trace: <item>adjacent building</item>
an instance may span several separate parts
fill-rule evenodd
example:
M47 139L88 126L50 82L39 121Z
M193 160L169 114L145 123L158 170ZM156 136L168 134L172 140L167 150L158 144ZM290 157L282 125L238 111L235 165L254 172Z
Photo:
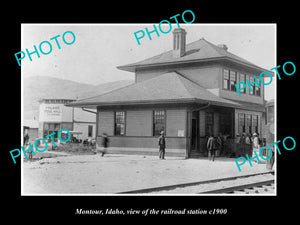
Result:
M173 49L150 58L134 63L117 67L118 69L135 73L135 83L102 95L67 103L68 106L93 109L97 110L96 121L96 140L100 147L102 133L107 133L110 139L110 145L109 152L141 154L158 154L157 141L160 131L165 131L167 147L166 154L186 157L197 156L203 156L207 154L206 141L207 135L224 136L224 152L228 155L236 150L234 143L237 135L243 133L253 134L255 132L261 134L265 123L264 90L263 84L260 88L254 83L251 91L247 86L240 98L234 86L238 82L247 80L254 82L254 75L258 76L262 72L267 70L229 52L225 44L216 45L202 38L186 45L186 32L182 28L173 30Z
M35 141L38 137L38 134L39 124L38 120L34 120L36 119L32 120L23 120L23 126L24 130L23 133L25 137L26 133L29 137L29 140L27 140L31 143Z
M65 104L70 103L74 101L74 99L50 99L40 99L39 119L39 123L38 136L44 138L51 133L55 132L54 139L57 140L57 133L60 129L65 128L73 132L70 132L77 135L75 136L81 139L94 138L96 137L96 113L84 111L80 108L66 107Z

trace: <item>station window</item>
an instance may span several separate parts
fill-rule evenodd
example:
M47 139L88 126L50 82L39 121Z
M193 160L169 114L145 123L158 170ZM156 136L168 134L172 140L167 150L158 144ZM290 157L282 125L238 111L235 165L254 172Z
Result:
M118 111L116 112L115 113L115 135L124 136L125 134L125 112L123 111Z
M257 96L261 96L261 90L256 84L255 86L255 95Z
M229 90L229 70L228 69L224 69L223 72L223 88L227 90Z
M92 137L93 135L93 126L92 125L88 125L88 137Z
M230 90L232 91L236 91L236 89L235 85L237 82L236 83L237 79L237 72L233 71L230 71Z
M245 128L245 114L241 113L239 113L238 116L238 133L241 134L245 132L246 131Z
M254 115L253 118L253 131L257 133L259 133L258 131L259 117L258 119L259 116L258 115Z
M250 114L246 114L246 132L250 134L252 134L252 115Z
M246 75L242 73L240 73L240 81L238 82L244 82L246 86ZM240 93L245 93L246 89L245 87L244 89L240 89ZM238 87L241 88L241 87L242 86ZM241 83L240 85L242 85Z
M229 90L232 91L236 91L236 89L235 85L237 82L237 73L238 72L234 71L228 69L224 69L223 72L223 89Z
M205 121L205 131L206 135L213 135L214 131L213 133L214 121L214 113L212 112L206 112Z
M254 95L259 96L261 95L261 91L257 84L255 82L252 86L251 84L251 90L249 87L250 91L250 95ZM250 76L249 81L249 83L253 83L255 81L254 76Z
M153 111L153 136L159 136L161 131L165 131L165 111L163 110L157 110Z
M219 117L219 126L220 124L219 129L220 133L225 134L232 135L231 126L232 128L232 121L231 114L229 113L221 113Z

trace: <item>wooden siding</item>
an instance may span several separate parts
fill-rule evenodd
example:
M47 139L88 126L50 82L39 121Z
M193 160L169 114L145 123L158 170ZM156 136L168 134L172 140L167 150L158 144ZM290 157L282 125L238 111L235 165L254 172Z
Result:
M176 137L178 136L178 132L179 130L184 132L184 138L186 135L186 110L167 110L166 121L166 135L172 137Z
M98 136L102 135L102 133L106 133L109 135L114 135L114 112L112 111L98 111L98 115L97 113L98 119L98 125L97 123L98 129Z
M126 136L152 136L152 111L142 111L138 110L140 111L126 111Z

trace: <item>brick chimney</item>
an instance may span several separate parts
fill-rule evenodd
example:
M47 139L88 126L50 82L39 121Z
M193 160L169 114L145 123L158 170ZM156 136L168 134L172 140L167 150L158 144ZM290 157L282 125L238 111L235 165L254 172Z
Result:
M180 28L177 28L173 30L173 56L174 58L178 58L184 56L186 47L186 31L184 29Z

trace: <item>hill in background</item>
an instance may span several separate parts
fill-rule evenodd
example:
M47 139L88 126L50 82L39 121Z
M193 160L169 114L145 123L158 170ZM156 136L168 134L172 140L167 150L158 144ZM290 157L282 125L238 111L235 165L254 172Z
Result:
M23 119L28 120L38 120L39 104L38 100L45 98L54 98L77 99L81 99L103 94L110 91L132 84L135 81L131 80L124 80L112 82L105 83L97 85L85 84L68 80L50 77L42 76L35 76L33 77L25 78L23 82Z

